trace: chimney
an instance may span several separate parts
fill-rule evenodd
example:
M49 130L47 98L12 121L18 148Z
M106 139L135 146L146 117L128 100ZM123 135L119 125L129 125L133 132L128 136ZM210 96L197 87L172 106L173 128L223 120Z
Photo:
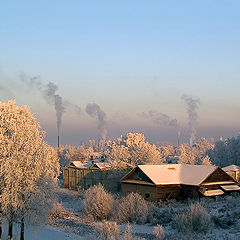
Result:
M59 136L58 134L57 143L58 148L59 150L60 141Z

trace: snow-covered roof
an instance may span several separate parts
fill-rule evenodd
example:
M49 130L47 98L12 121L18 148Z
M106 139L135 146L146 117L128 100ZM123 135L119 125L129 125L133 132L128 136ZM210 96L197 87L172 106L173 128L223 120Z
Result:
M94 166L96 166L101 169L111 168L112 167L110 163L106 162L97 162L99 163L95 163Z
M225 171L239 171L239 167L236 165L231 165L227 166L223 168L221 168Z
M71 166L71 164L75 166L77 168L88 168L88 163L84 163L80 161L73 161L68 164L69 165L70 164Z
M97 158L93 160L89 160L88 162L77 161L73 161L68 164L68 166L72 164L73 165L77 168L82 168L86 169L91 167L91 166L95 165L100 169L107 168L111 168L111 164L107 162L102 162L102 159L101 158Z
M217 168L216 166L197 165L171 164L162 164L160 165L138 165L141 171L145 173L152 181L155 185L162 184L179 184L194 185L198 185L204 181L210 174L214 172Z
M239 186L235 184L236 185L222 185L221 188L222 188L226 191L240 191L240 187Z
M220 189L214 189L212 190L208 190L204 192L203 193L204 196L216 196L224 194L224 192Z

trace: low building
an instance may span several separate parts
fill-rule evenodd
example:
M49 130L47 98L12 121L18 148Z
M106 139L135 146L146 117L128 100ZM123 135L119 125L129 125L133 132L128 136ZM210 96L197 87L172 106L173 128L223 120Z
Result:
M240 170L238 166L234 165L229 165L231 166L227 166L223 168L222 169L234 179L238 182L239 182L239 176Z
M129 168L124 170L113 170L111 164L102 158L97 158L86 162L79 161L75 161L69 162L63 170L63 175L64 187L72 190L87 189L92 186L99 184L102 184L107 190L115 192L119 191L120 185L120 180L129 170Z
M69 162L65 168L63 170L63 174L64 188L67 188L73 190L77 190L78 182L79 184L80 180L90 172L99 171L99 168L98 168L91 166L95 163L87 162L83 163L82 161L71 161L73 162Z
M163 164L159 165L139 165L122 178L121 181L122 195L124 196L132 192L137 192L147 200L153 201L157 201L169 199L175 199L198 198L202 196L216 196L235 191L240 191L236 181L224 171L220 168L215 166L198 165L168 164Z

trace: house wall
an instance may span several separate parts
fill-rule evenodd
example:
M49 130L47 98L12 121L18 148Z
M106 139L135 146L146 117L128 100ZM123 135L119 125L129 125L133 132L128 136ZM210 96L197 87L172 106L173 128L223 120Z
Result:
M151 183L153 183L148 176L147 176L138 168L136 168L134 172L129 176L128 175L128 179L136 180L145 181Z
M73 190L77 190L78 186L78 184L82 178L88 174L90 172L98 171L95 169L81 169L74 167L69 167L65 169L64 170L63 174L64 182L64 188L67 188Z
M204 183L213 182L228 181L230 180L231 182L232 179L228 174L219 168L211 174L204 182Z
M200 196L200 194L198 190L199 188L198 186L182 185L181 184L180 197L180 198L185 199L192 198L194 199L198 199Z
M88 169L81 169L74 167L68 167L63 170L64 189L65 188L67 188L72 190L87 189L92 186L99 184L102 184L106 190L110 191L117 192L120 190L120 185L119 181L129 170L110 170Z
M147 200L151 201L155 201L157 200L156 195L156 186L145 185L129 183L123 183L121 184L122 196L125 196L132 192L138 193L144 198Z
M169 199L178 199L180 197L181 189L180 185L158 185L157 188L156 195L157 201Z
M67 168L66 168L64 169L63 170L63 174L64 188L69 188L69 172Z
M90 172L87 174L81 179L80 180L78 184L79 189L86 189L94 185L102 184L106 190L113 192L119 192L120 190L120 182L121 178L130 170L105 170L99 171L101 170L98 171Z
M235 181L239 182L239 171L226 171L227 174L232 177Z

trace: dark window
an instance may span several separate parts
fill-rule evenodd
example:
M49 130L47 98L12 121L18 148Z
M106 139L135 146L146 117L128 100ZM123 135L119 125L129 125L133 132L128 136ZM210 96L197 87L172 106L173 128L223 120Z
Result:
M148 199L150 198L150 194L149 193L145 193L145 198Z
M72 172L72 176L75 177L76 175L76 171L74 169Z

